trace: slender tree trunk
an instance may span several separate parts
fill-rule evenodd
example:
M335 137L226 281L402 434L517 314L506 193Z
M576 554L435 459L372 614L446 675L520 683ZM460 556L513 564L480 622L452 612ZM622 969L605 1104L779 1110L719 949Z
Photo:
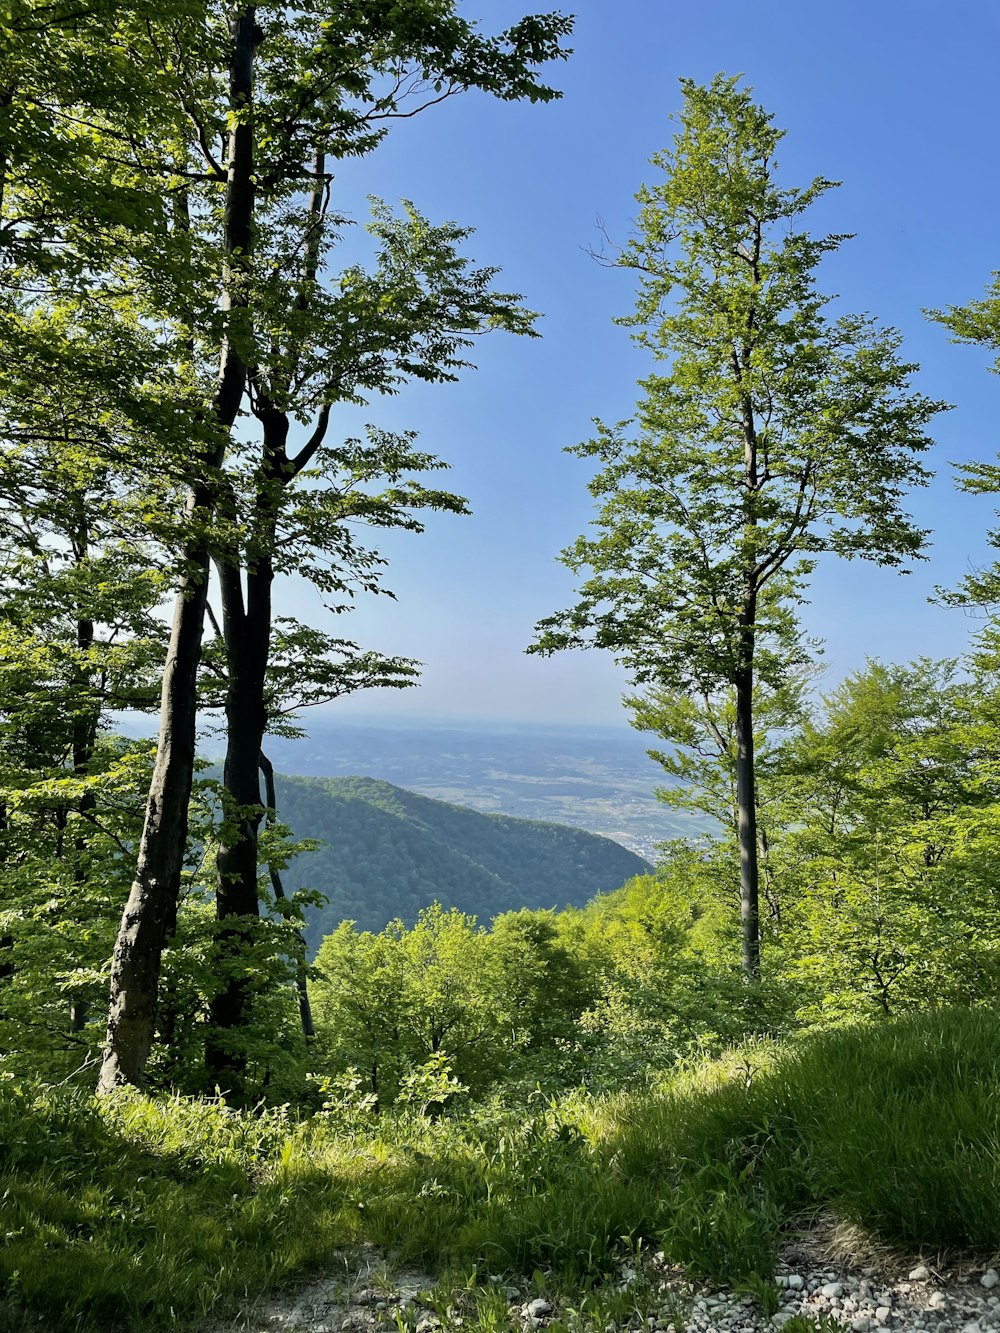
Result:
M217 558L227 664L227 744L223 781L226 805L223 833L218 854L216 895L218 926L216 953L222 985L210 1005L211 1027L206 1046L206 1067L238 1093L247 1065L245 1037L253 1002L253 983L245 958L256 934L259 917L259 828L264 812L259 783L261 751L267 724L265 693L272 624L273 545L278 497L276 482L285 460L288 419L283 413L263 413L264 459L258 486L244 588L239 552L232 551Z
M240 554L233 550L216 558L222 600L223 628L227 660L227 750L223 776L227 805L231 808L217 862L218 955L223 985L211 1005L212 1030L206 1048L206 1067L237 1090L246 1069L245 1042L239 1032L248 1026L254 996L244 957L259 918L259 827L264 812L258 779L262 745L267 725L266 682L272 627L273 552L283 492L318 450L327 429L329 409L322 408L313 434L293 460L287 455L288 414L271 406L264 391L258 386L255 412L263 428L263 446L246 557L245 596Z
M8 154L0 137L0 225L2 225L5 207L8 164ZM13 100L13 90L8 87L0 89L0 116L11 107Z
M209 549L201 537L186 546L163 677L158 751L149 793L135 877L123 916L113 956L107 1038L97 1092L105 1093L122 1083L140 1084L153 1039L162 951L169 925L175 917L187 832L188 808L193 780L197 708L196 688L209 576ZM221 350L219 380L212 408L215 440L204 450L202 478L191 488L186 515L204 524L214 509L216 487L211 475L219 468L245 391L246 367L233 335L238 321L244 338L250 334L245 298L233 280L247 266L252 248L255 198L252 105L254 52L260 38L253 4L242 8L231 22L230 105L234 113L227 150L228 178L223 221L224 264L222 306L228 325Z
M15 969L13 959L14 937L8 934L2 934L0 938L0 982L14 975ZM9 828L9 820L7 802L0 797L0 859L5 859L6 849L4 845ZM0 1007L0 1017L4 1011Z
M269 640L269 618L265 629L244 610L239 569L231 565L219 568L228 669L226 705L227 741L223 781L225 792L224 822L217 859L216 901L218 922L215 955L220 987L210 1004L210 1028L206 1045L206 1067L233 1093L240 1096L247 1063L244 1033L249 1024L254 986L245 958L254 944L260 912L258 881L258 830L264 812L259 783L259 759L266 722L264 686ZM259 599L251 593L250 604Z
M259 783L261 749L267 725L266 680L272 629L273 552L283 492L309 462L324 439L329 419L329 404L321 407L313 434L293 459L286 453L290 417L274 403L252 368L248 369L255 391L254 412L262 426L263 438L246 551L226 550L215 558L222 598L223 630L227 660L227 748L223 781L229 810L217 861L217 946L222 987L211 1003L212 1026L206 1046L206 1068L238 1091L246 1070L245 1031L251 1015L254 988L244 959L259 918L258 866L259 827L263 813ZM295 307L303 313L308 307L319 266L326 193L324 155L317 151L312 164L314 180L309 202L301 287ZM306 1035L311 1036L312 1022L303 974L299 986L300 1013ZM297 365L298 348L291 360Z
M759 908L759 879L756 819L756 781L754 757L753 716L753 668L744 664L739 671L735 682L736 700L736 748L737 826L740 868L741 931L741 964L744 975L751 980L757 980L760 975Z
M162 685L159 745L147 803L134 880L121 922L113 956L107 1037L98 1090L102 1094L122 1083L140 1084L153 1039L161 957L170 922L174 919L187 833L188 807L195 766L196 684L208 577L207 554L188 551L189 565L178 592Z
M774 878L770 857L770 845L766 830L761 824L758 814L757 827L757 837L760 873L763 879L764 893L769 919L774 926L781 926L781 901L775 890Z
M315 1030L307 984L307 949L303 932L297 932L299 951L296 961L296 986L302 1032L307 1042L314 1038ZM276 796L273 765L267 756L262 751L259 761L265 784L266 822L270 826L276 822ZM269 861L268 868L272 887L277 899L285 899L286 895L279 869L273 861Z
M84 699L91 694L91 679L85 660L94 643L94 621L77 610L77 649L81 657L74 672L79 697L74 701L72 753L74 777L83 778L88 774L93 758L101 705L83 708ZM70 996L70 1031L80 1033L86 1025L89 1009L87 999L77 993ZM81 500L78 523L78 531L73 544L78 568L89 556L89 534ZM82 887L86 872L81 861L87 840L79 833L75 843L76 856L74 874L77 885ZM95 808L96 802L93 792L85 790L78 803L79 815L84 816Z

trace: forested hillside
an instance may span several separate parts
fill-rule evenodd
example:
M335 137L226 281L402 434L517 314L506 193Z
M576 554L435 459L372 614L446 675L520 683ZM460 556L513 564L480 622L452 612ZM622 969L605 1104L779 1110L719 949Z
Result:
M320 840L323 845L296 858L288 881L324 893L329 903L306 910L306 939L312 951L344 919L354 920L360 930L380 931L394 917L412 925L421 909L436 901L488 922L493 916L519 908L581 906L597 893L611 890L651 868L639 857L610 840L556 824L484 814L415 794L390 784L361 777L336 779L277 777L276 784L281 818L296 837Z

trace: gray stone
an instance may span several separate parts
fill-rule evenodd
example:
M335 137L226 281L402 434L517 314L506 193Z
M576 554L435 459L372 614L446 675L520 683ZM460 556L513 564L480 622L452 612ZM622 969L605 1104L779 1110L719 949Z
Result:
M551 1314L553 1309L552 1305L547 1301L542 1298L536 1298L527 1304L524 1311L533 1318L542 1318Z
M875 1315L877 1323L883 1327L889 1324L892 1314L892 1309L887 1305L880 1305L876 1310Z
M925 1281L931 1276L929 1268L925 1264L920 1264L909 1273L908 1277L910 1281Z
M946 1307L948 1303L947 1296L942 1291L934 1291L929 1298L929 1306L938 1309Z
M854 1317L851 1322L852 1333L869 1333L871 1326L871 1321L869 1317L862 1314Z
M828 1281L819 1290L821 1295L829 1299L838 1299L842 1297L844 1293L844 1287L842 1283L834 1281Z
M980 1285L988 1290L990 1290L995 1287L1000 1283L1000 1276L996 1269L990 1268L983 1275L980 1279Z
M799 1291L803 1290L805 1283L803 1276L797 1273L793 1273L788 1276L786 1282L788 1289L795 1291Z

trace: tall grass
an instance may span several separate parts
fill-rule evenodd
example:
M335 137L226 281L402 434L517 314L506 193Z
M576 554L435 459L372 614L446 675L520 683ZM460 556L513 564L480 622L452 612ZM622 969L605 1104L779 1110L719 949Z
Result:
M479 1108L461 1120L384 1120L368 1133L348 1132L323 1115L299 1122L283 1111L240 1115L218 1104L124 1096L103 1106L60 1092L0 1087L0 1277L6 1285L9 1327L27 1310L53 1328L165 1328L219 1312L302 1273L328 1266L339 1248L367 1238L400 1258L434 1268L492 1273L541 1270L555 1286L585 1285L611 1269L623 1250L652 1245L702 1275L745 1281L769 1277L784 1225L830 1208L892 1245L991 1252L1000 1247L1000 1018L987 1012L938 1012L887 1025L826 1034L791 1048L760 1049L676 1078L659 1093Z
M357 1234L348 1173L298 1169L291 1189L280 1165L293 1140L282 1118L239 1115L219 1105L172 1100L156 1103L133 1094L101 1107L76 1095L6 1087L0 1096L0 1282L9 1310L28 1309L44 1318L47 1329L162 1327L223 1308L324 1260Z

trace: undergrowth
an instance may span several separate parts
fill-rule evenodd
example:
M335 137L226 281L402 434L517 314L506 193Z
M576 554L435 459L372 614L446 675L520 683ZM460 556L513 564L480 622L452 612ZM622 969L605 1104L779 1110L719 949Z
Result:
M287 1109L245 1114L217 1102L146 1098L132 1092L98 1103L64 1090L0 1084L0 1277L4 1285L7 1328L29 1312L52 1329L162 1329L233 1309L251 1297L330 1264L339 1250L363 1239L385 1248L397 1261L475 1275L536 1272L588 1322L585 1294L627 1254L653 1247L698 1275L756 1287L771 1276L783 1226L821 1208L861 1225L886 1244L993 1252L1000 1244L1000 1068L996 1059L998 1017L990 1013L946 1011L889 1024L821 1035L792 1047L750 1047L726 1060L676 1075L657 1092L607 1097L532 1098L516 1107L496 1102L438 1121L416 1114L357 1125L327 1113L299 1120ZM482 1290L483 1324L501 1325L497 1293Z

